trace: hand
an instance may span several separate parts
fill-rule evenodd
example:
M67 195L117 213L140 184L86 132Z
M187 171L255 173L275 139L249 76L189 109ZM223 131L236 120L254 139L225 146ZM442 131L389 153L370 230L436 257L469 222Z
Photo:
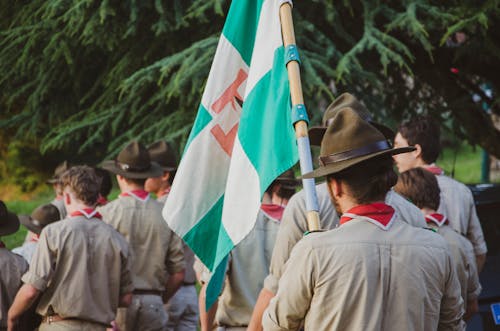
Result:
M18 320L11 317L8 317L8 324L7 331L15 331L16 329L17 323L18 325Z

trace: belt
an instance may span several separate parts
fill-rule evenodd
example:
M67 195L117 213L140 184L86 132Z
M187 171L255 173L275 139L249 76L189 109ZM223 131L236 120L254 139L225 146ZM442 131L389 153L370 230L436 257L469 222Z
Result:
M152 295L163 296L163 291L157 290L149 290L139 289L135 289L132 293L136 295Z
M103 326L107 328L113 327L109 324L86 320L81 319L72 317L62 317L57 314L53 314L55 315L46 315L42 317L42 323L46 323L49 324L62 321L65 320L70 320L97 324Z
M182 286L194 286L196 283L197 282L183 282Z

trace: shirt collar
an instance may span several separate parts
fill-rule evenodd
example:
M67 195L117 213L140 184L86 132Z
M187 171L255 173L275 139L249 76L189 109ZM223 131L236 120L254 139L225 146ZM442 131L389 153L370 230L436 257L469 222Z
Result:
M379 227L383 230L388 230L392 224L395 218L395 210L390 206L384 203L373 203L369 204L359 205L351 209L342 215L340 219L340 225L341 225L353 219L361 219L369 222Z
M279 222L281 221L283 214L284 210L284 206L273 204L262 204L261 207L262 212L268 217Z
M40 235L38 234L32 234L29 240L31 242L38 242L39 240Z
M448 220L444 215L437 213L431 213L433 214L426 215L425 218L427 223L433 223L440 227L446 224L448 224Z
M89 208L84 208L71 213L70 216L72 217L83 216L87 218L88 219L95 218L102 219L102 218L101 214L96 211L95 209Z
M432 163L432 164L422 167L435 175L443 175L444 173L443 169L436 165L437 164Z
M134 198L140 201L145 202L149 199L150 196L148 192L142 189L137 189L139 190L133 190L120 194L120 197L125 197L129 196Z

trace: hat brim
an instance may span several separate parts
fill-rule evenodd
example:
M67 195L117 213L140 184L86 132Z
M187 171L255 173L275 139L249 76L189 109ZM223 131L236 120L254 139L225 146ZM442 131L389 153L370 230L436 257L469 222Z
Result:
M49 179L44 183L49 184L55 184L59 182L59 180L55 178L50 178L52 179Z
M385 155L395 155L410 152L415 150L415 147L411 146L392 149L388 149L373 153L345 160L322 166L311 172L307 173L302 176L303 179L322 177L328 175L337 173L353 166L367 160L377 157Z
M316 146L320 146L324 135L326 131L327 128L322 126L317 126L309 128L308 133L309 137L310 145Z
M30 231L37 234L40 234L42 230L41 226L36 226L38 225L33 224L33 217L32 219L30 215L19 215L19 219L20 223L24 226Z
M137 179L144 179L154 177L158 177L162 175L164 171L160 165L155 162L151 162L151 167L146 171L139 172L133 171L126 171L116 166L115 160L107 160L102 163L102 168L111 172L115 174L120 175L126 178Z
M177 169L177 167L173 167L163 166L160 165L160 167L161 167L163 171L176 171Z
M20 225L19 220L16 214L9 212L7 212L7 218L6 222L1 225L0 230L0 236L4 236L12 234L18 231Z

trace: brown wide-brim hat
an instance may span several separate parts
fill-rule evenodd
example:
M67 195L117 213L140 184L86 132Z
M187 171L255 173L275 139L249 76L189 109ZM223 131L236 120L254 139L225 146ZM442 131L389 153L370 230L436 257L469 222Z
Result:
M55 184L59 182L60 178L61 175L70 168L70 167L67 161L64 161L64 162L58 165L55 170L54 173L53 177L47 180L46 183L49 184Z
M163 173L163 169L156 162L152 162L146 148L138 142L134 141L130 143L120 152L115 160L107 160L103 162L102 167L103 168L115 174L120 175L126 178L137 179L143 179L153 177L160 177Z
M291 169L289 169L283 173L275 179L275 182L279 183L283 188L288 189L294 189L298 186L300 185L301 181L295 177L294 171Z
M0 236L4 236L12 234L18 231L20 225L19 220L16 214L9 212L6 206L3 201L0 200Z
M58 210L54 205L50 204L46 204L38 207L33 211L31 215L19 215L20 223L33 233L40 234L43 228L48 225L61 219L60 214Z
M174 149L165 141L157 141L150 145L147 149L149 153L151 160L152 161L157 163L161 166L164 171L175 171L177 168L177 156Z
M373 117L363 104L350 93L343 93L328 106L323 116L322 126L316 126L309 128L308 132L309 136L310 144L314 146L320 146L323 137L329 125L339 110L348 107L356 111L361 118L367 121L384 135L386 139L392 141L395 136L395 132L388 127L380 123L373 121Z
M321 148L319 160L320 166L315 170L302 176L304 178L315 178L337 173L365 161L386 155L390 156L416 150L411 146L394 149L389 143L382 133L358 115L356 111L349 106L339 110L326 131L321 144Z

